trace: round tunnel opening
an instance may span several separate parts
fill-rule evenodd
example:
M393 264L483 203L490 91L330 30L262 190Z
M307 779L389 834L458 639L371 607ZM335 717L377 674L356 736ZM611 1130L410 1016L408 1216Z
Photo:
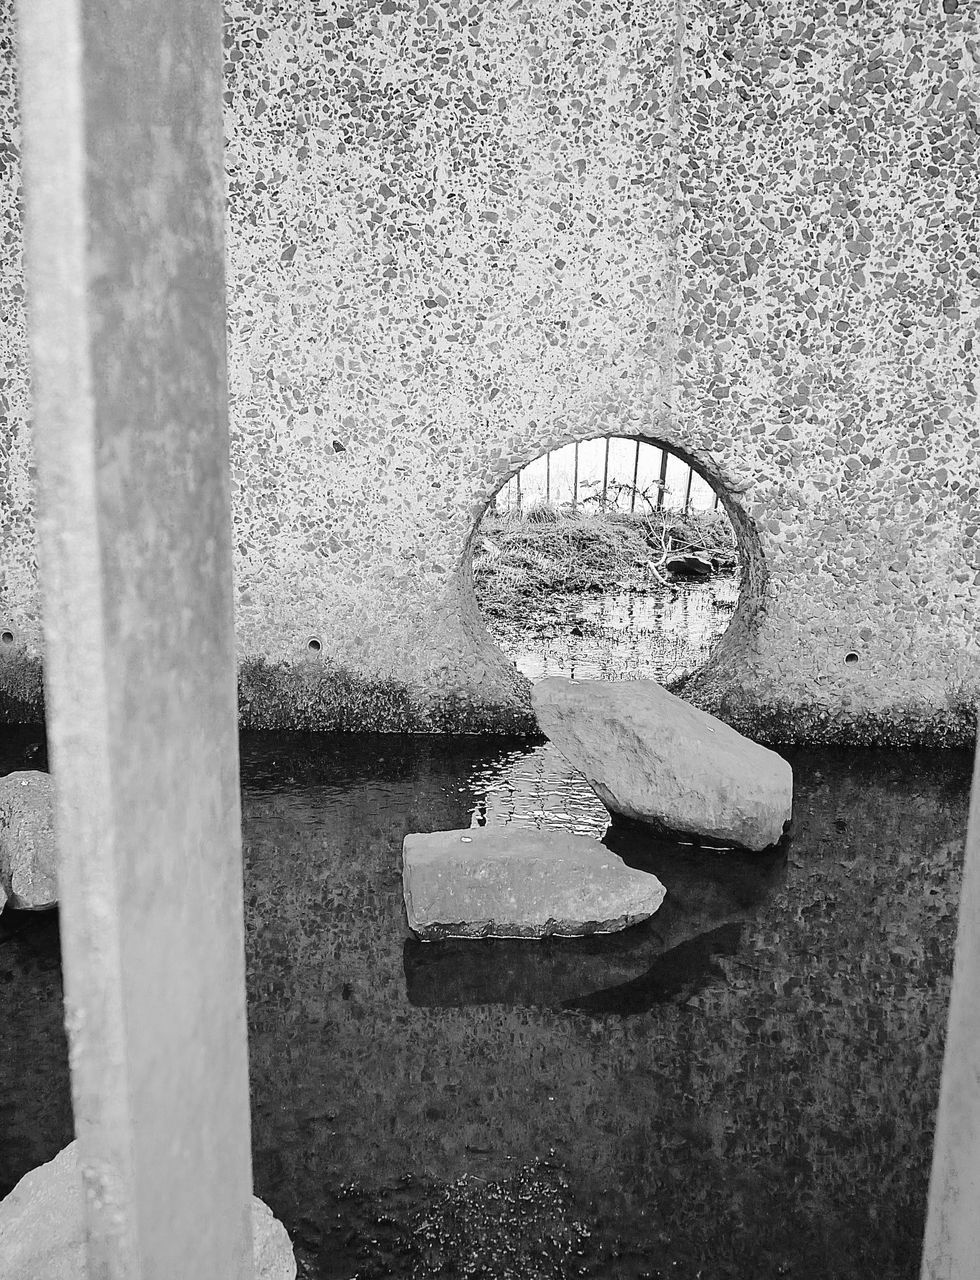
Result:
M698 466L666 445L630 437L605 436L563 446L534 459L509 478L486 509L472 542L475 591L490 635L525 677L533 681L554 674L576 679L653 679L670 686L702 668L739 606L742 569L739 540L719 492Z

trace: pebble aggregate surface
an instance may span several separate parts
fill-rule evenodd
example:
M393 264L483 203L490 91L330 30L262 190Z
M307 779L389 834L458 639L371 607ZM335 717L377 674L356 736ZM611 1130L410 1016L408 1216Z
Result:
M641 0L522 0L510 6L369 0L315 6L304 0L227 0L225 38L229 344L239 655L263 670L267 700L245 687L244 723L335 727L336 685L308 672L313 664L403 691L361 709L376 728L515 725L528 716L526 684L488 636L471 587L471 539L486 505L508 477L548 449L609 433L669 444L717 485L738 533L744 570L739 610L687 695L746 727L812 738L961 738L977 691L980 494L975 335L980 307L977 200L978 5L975 0L788 0L784 3ZM19 151L11 0L0 0L0 413L0 627L0 689L7 719L38 703L40 642L21 245Z

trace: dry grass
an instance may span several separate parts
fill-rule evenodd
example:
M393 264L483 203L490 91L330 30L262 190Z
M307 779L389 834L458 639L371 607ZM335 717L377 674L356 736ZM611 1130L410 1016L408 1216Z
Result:
M687 512L655 511L645 516L608 509L600 512L554 508L540 504L524 511L485 515L475 546L474 576L481 603L490 616L505 616L522 603L545 599L553 593L598 592L619 589L647 590L663 581L662 572L666 558L675 552L694 551L714 561L721 570L735 566L737 559L734 533L723 511Z

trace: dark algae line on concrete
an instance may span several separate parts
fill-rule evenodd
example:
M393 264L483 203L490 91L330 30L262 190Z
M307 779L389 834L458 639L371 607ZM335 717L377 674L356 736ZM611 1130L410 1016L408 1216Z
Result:
M624 858L654 870L668 887L667 902L650 922L616 936L572 942L418 944L408 935L402 909L399 852L405 833L480 824L552 825L605 834L605 813L546 746L449 736L245 734L242 743L250 1049L256 1191L290 1229L305 1280L500 1276L753 1280L913 1280L917 1274L955 926L970 765L966 752L801 750L791 754L797 782L794 823L786 846L759 856L701 853L612 833L606 839ZM68 1140L70 1124L56 917L0 916L0 1194ZM17 728L0 737L3 769L19 768L34 731Z
M445 734L516 735L534 739L540 735L529 704L529 687L520 702L483 701L457 692L429 695L393 679L369 680L324 659L295 665L252 659L239 664L239 722L242 729L324 733ZM697 673L668 687L766 745L866 747L965 748L973 745L976 733L976 708L965 695L940 712L900 704L882 711L857 715L831 712L817 701L810 705L750 702L722 682ZM34 659L22 659L15 686L0 690L0 725L41 725L44 709L41 663Z

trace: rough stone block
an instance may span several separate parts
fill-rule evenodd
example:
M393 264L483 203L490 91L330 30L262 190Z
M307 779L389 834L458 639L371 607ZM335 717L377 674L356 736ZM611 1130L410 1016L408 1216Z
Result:
M82 1190L76 1143L72 1142L49 1162L28 1172L0 1204L0 1275L5 1280L84 1280L87 1275ZM296 1280L297 1269L287 1231L262 1201L252 1197L254 1280Z
M696 837L712 844L760 850L778 842L792 813L792 767L775 753L739 734L730 726L673 695L653 681L576 681L551 677L534 685L531 698L542 730L572 765L580 770L601 800L613 814L645 824L661 833L684 838Z
M409 925L424 941L450 937L525 937L568 936L613 932L648 918L661 906L666 890L653 874L632 869L606 847L591 838L560 831L475 829L407 835L403 845L403 889Z

